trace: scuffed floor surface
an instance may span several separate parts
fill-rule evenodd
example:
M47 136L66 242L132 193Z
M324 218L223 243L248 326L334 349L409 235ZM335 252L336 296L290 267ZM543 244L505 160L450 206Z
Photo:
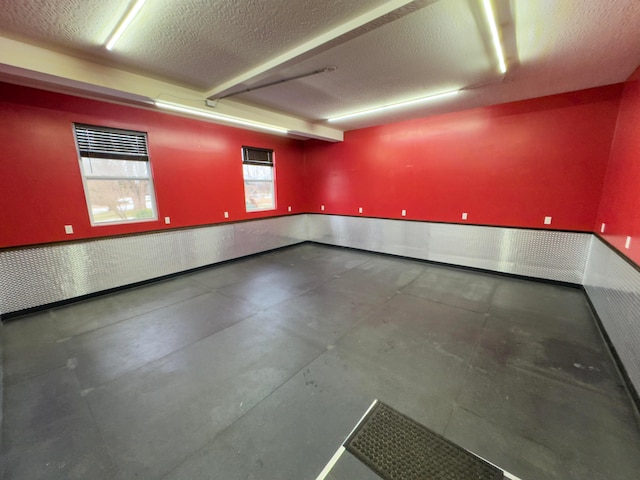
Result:
M6 322L2 330L4 366L3 479L14 479L315 479L375 397L424 425L525 480L637 479L640 471L640 431L627 395L580 290L318 245L305 244ZM328 476L334 480L377 478L347 453Z

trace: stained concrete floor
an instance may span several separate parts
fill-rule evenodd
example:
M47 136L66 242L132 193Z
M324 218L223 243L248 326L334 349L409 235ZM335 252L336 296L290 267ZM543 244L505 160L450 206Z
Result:
M379 399L524 480L553 479L637 479L640 471L640 430L625 390L580 290L318 245L305 244L6 322L2 329L4 380L2 470L5 479L314 479L374 399ZM347 453L327 478L335 480L378 478Z

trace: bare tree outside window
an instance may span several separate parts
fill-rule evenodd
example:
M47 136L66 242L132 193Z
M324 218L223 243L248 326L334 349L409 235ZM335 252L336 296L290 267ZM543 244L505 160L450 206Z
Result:
M154 194L146 143L146 135L142 133L107 129L100 127L80 126L76 125L76 137L81 158L81 165L92 224L98 224L157 219Z
M244 180L245 202L247 212L253 211L270 210L275 209L273 150L261 149L250 147L243 147L243 174Z

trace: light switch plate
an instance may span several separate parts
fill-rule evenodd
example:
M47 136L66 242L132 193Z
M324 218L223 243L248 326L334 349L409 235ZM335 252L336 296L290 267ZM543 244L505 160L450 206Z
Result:
M467 220L468 218L468 214L467 212L463 212L461 217L463 221L464 220Z
M74 233L72 225L65 225L64 227L66 235L67 234L72 234Z
M552 222L552 217L550 216L545 216L544 220L544 224L546 225L550 225Z
M165 224L170 224L171 222L171 220L169 216L165 216L164 219Z
M228 219L229 217L229 213L225 211L224 214L224 218Z

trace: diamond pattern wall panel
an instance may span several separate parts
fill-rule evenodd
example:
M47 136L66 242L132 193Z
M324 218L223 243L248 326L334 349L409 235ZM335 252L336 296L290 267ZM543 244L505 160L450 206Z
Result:
M297 215L233 224L174 230L162 232L4 250L0 251L0 314L18 311L155 278L246 255L293 244L306 240L307 234L307 215Z
M313 241L446 263L552 280L581 284L583 279L592 234L464 225L460 225L353 217L318 215L309 215L309 238Z
M593 236L590 256L585 275L584 286L601 321L636 390L640 392L640 271L621 257L607 245L597 238Z
M231 224L14 249L0 250L0 314L8 313L89 294L239 257L301 242L308 239L324 243L521 275L577 283L582 283L589 243L590 234L527 230L323 215L296 215Z

